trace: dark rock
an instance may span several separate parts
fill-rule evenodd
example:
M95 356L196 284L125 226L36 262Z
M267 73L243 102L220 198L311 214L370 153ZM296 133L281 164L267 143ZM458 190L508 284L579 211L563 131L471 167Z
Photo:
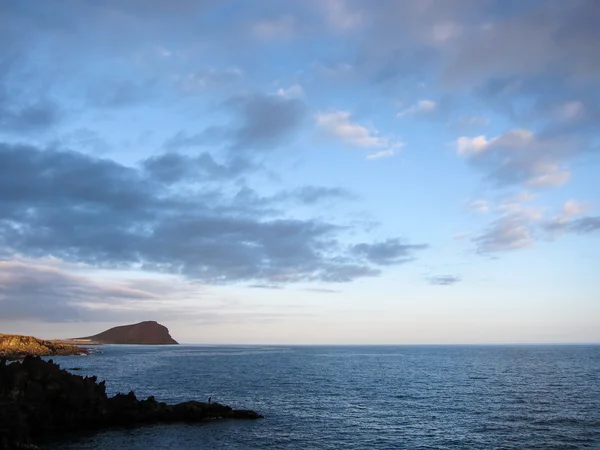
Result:
M72 374L51 361L45 361L38 357L27 356L23 361L7 364L5 360L0 360L0 450L33 448L44 439L64 433L115 426L129 426L148 423L165 422L198 422L210 419L254 419L263 418L257 412L246 410L234 410L226 405L193 401L172 405L157 401L152 396L145 400L138 400L134 393L118 394L111 398L106 395L104 382L97 383L97 377L85 377Z

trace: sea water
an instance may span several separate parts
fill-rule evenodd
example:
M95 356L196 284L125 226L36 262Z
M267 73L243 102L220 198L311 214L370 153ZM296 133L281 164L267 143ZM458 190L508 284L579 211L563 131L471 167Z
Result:
M75 449L338 449L572 449L600 447L600 346L569 345L555 346L291 346L182 346L102 346L93 356L54 358L64 368L80 367L76 374L97 376L106 382L108 394L135 392L139 399L154 395L158 400L173 403L189 400L205 401L209 398L235 408L256 410L266 417L256 421L213 421L197 424L156 425L79 434L50 444L50 448Z

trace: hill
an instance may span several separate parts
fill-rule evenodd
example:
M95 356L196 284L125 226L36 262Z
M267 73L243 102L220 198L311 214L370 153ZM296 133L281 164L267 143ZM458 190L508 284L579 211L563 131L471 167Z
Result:
M98 334L87 337L74 339L73 341L83 342L87 341L92 344L127 344L150 345L170 345L179 344L170 336L168 328L154 321L145 321L135 324L115 327Z

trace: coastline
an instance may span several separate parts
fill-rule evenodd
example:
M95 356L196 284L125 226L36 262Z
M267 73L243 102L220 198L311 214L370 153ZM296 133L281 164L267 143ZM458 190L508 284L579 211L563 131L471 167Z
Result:
M66 436L70 433L87 430L98 430L111 427L135 426L153 423L167 423L180 422L195 423L215 419L239 419L252 420L264 417L253 410L235 410L228 406L218 403L206 403L193 400L171 405L158 401L152 396L140 401L132 391L127 394L119 393L109 398L106 392L105 381L98 382L97 378L72 374L51 360L45 361L39 357L27 356L23 360L7 363L6 359L0 359L0 450L35 448L49 438Z
M85 347L73 344L41 339L31 336L8 334L0 334L0 357L9 360L17 360L22 359L28 356L66 356L89 355L89 350Z

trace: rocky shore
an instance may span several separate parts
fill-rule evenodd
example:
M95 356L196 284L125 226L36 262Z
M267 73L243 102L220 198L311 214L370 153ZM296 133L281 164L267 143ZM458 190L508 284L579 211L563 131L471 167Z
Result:
M88 354L88 350L80 346L43 340L30 336L26 336L6 334L0 334L0 358L13 359L19 359L29 355L40 356L62 356L83 355Z
M211 419L257 419L263 417L251 410L233 410L230 406L193 401L172 405L156 401L153 396L145 400L138 400L133 392L126 394L118 394L109 398L106 394L104 381L98 383L96 377L84 377L72 374L62 369L51 360L45 361L38 357L28 356L21 361L9 363L4 359L0 359L0 450L34 448L48 438L74 431L101 429L114 426L126 426L162 422L199 422Z

